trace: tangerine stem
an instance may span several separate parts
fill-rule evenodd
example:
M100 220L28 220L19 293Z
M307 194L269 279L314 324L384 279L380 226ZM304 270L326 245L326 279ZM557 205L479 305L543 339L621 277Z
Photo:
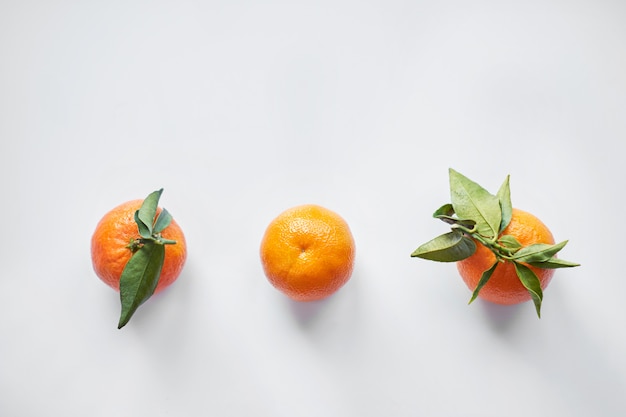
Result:
M126 249L127 247L133 254L140 249L143 245L145 243L143 239L137 239L131 238L128 245L126 245Z

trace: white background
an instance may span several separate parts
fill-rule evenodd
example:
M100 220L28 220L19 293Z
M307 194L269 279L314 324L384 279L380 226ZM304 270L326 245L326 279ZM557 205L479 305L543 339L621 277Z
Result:
M0 2L0 233L0 416L626 416L626 313L622 239L626 116L626 3L622 1L228 1L22 1ZM449 229L430 216L448 197L448 167L452 167L494 192L510 173L513 204L542 218L558 240L571 240L560 256L583 266L557 272L545 295L540 321L531 303L503 308L479 301L468 307L469 293L453 266L408 257L418 245ZM145 303L126 327L118 331L119 297L92 272L88 242L103 213L125 200L143 197L164 186L161 202L185 230L189 252L186 268L174 286ZM293 303L266 282L257 251L266 225L285 208L314 202L340 213L349 223L358 246L355 270L350 282L329 300L307 304Z

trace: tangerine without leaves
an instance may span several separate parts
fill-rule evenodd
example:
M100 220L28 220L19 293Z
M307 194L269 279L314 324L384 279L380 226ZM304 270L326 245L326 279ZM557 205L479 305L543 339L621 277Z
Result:
M132 200L117 206L103 216L97 225L91 240L91 250L92 262L95 273L101 280L114 289L119 291L121 274L133 254L128 245L131 241L140 239L138 228L134 215L142 204L143 200ZM176 241L176 244L166 245L165 256L158 284L155 290L155 294L172 284L179 276L183 268L187 254L185 237L179 225L173 219L170 224L161 234L163 238ZM160 214L160 207L156 212Z
M346 221L336 213L320 206L308 204L291 208L282 213L269 224L261 242L260 255L263 268L266 276L272 285L292 299L298 301L313 301L326 298L338 291L350 278L353 269L355 254L354 239Z
M510 262L499 263L490 279L479 292L478 297L497 304L508 305L516 304L532 300L529 292L522 284L516 273L514 264ZM554 244L553 235L544 223L532 214L518 209L513 209L511 221L500 235L513 235L524 247L537 243ZM469 289L473 291L476 287L483 273L491 267L497 259L491 250L482 244L477 244L475 253L466 259L457 262L458 271ZM542 290L546 288L553 277L554 269L542 269L527 265L538 277Z

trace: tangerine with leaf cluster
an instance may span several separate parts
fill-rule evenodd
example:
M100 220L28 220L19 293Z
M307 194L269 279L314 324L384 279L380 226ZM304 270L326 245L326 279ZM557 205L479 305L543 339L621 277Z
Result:
M410 256L441 262L457 262L458 271L472 292L470 303L479 297L495 303L509 305L532 300L538 317L540 317L544 290L550 282L555 269L578 266L578 264L560 259L555 255L566 246L567 240L556 244L549 229L536 216L512 207L509 179L508 175L495 195L490 193L480 185L451 168L449 174L451 203L443 204L432 216L450 225L451 231L436 237L417 248Z

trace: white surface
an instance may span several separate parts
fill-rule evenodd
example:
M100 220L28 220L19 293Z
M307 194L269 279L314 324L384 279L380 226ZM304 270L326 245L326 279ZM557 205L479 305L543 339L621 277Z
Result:
M626 125L626 3L621 1L517 2L337 1L298 2L204 1L21 1L0 3L0 168L2 235L0 242L0 415L5 416L563 416L626 416L626 311L621 229ZM537 320L531 303L505 309L480 302L466 306L470 294L452 266L409 258L415 247L447 229L430 214L448 199L447 169L451 166L495 192L507 173L511 174L513 205L541 216L558 240L570 239L561 256L583 264L579 269L559 270L545 295L542 320ZM119 296L99 281L91 269L88 240L102 214L121 202L141 197L164 186L163 203L185 230L189 251L188 263L177 284L143 305L127 327L118 331ZM302 305L289 301L266 282L258 257L258 244L269 221L285 208L310 201L338 211L350 224L358 246L354 277L338 294L323 302Z

